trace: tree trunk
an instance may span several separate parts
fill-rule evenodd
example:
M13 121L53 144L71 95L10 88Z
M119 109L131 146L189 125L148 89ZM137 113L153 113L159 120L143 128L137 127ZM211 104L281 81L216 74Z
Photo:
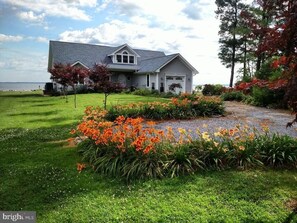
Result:
M77 104L76 91L76 85L73 86L74 92L74 107L77 108Z
M243 77L246 77L247 75L247 42L245 38L244 43L244 57L243 72Z
M107 103L107 99L108 93L104 93L104 108L106 111Z
M237 9L238 11L237 6L237 1L236 1L234 6L235 8L234 17L233 32L232 30L233 34L233 40L232 51L231 72L230 82L229 87L233 87L234 72L235 66L235 62L236 46L236 35L235 30L237 26Z
M67 103L68 103L68 99L67 94L66 86L63 86L63 91L66 102Z

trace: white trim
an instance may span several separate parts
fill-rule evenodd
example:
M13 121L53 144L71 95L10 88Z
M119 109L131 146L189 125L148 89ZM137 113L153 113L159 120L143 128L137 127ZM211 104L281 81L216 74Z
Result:
M88 67L81 62L79 61L77 61L71 65L72 67L76 65L76 64L80 64L81 65L87 69L90 69Z
M167 76L170 77L182 77L185 79L183 79L184 81L183 86L184 84L182 93L185 93L186 91L186 86L187 76L182 74L164 74L164 79L165 77L164 84L164 89L165 87L164 91L167 92L168 92L169 88L168 90L167 83Z
M124 48L127 47L131 52L135 54L136 57L141 57L127 44L123 44L125 45L119 46L121 47L115 50L115 51L108 55L109 56L113 56L118 52Z
M131 64L129 65L133 64L136 65L137 63L137 57L133 54L129 53L129 51L125 50L120 53L117 53L113 55L113 63L118 64ZM118 62L117 60L117 56L121 56L121 62ZM124 55L125 56L127 56L127 63L125 62L123 62ZM130 63L130 57L133 57L134 62L132 63Z
M156 90L160 91L159 84L159 73L158 72L155 74L156 77L156 81L155 86L156 84L155 89Z

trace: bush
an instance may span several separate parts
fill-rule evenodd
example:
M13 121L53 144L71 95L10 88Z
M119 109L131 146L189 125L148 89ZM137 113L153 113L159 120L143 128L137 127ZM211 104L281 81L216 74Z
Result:
M78 126L76 132L81 136L87 139L79 144L79 151L82 155L84 161L88 163L97 172L111 176L123 177L128 181L141 178L151 178L172 177L181 175L190 174L203 170L234 168L250 168L255 166L280 167L296 168L297 162L297 140L288 136L283 136L276 134L270 134L267 126L263 126L262 130L249 129L248 127L241 128L240 126L230 129L220 129L213 134L198 131L195 134L184 129L178 129L179 134L174 133L173 129L169 127L165 130L160 130L155 128L155 123L151 122L145 122L140 118L130 118L126 119L122 116L118 117L114 122L102 121L96 121L96 118L92 118L88 115Z
M156 90L151 90L144 88L140 88L142 89L136 89L136 90L132 92L132 94L142 96L146 96L157 95L160 93Z
M224 87L222 85L218 84L215 85L207 84L205 85L204 86L204 87L202 91L202 94L205 95L211 96L214 95L221 95L223 93L224 89Z
M246 97L242 92L238 91L229 91L231 92L226 92L221 95L222 100L225 101L244 101Z
M281 90L271 90L267 88L253 87L252 91L253 103L253 104L257 106L261 106L268 107L266 106L277 108L284 108L287 106L286 105L283 99L285 94L284 90L280 89Z

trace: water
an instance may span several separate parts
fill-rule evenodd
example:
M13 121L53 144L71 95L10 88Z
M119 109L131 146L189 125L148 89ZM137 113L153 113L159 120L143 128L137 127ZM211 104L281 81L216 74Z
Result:
M44 90L45 82L0 82L0 91L23 91L40 90Z

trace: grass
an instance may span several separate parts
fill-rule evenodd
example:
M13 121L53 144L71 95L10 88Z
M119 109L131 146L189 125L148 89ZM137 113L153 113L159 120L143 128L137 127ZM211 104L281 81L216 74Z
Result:
M79 174L76 169L76 163L80 161L76 148L68 147L65 141L69 136L69 131L77 123L86 105L102 105L103 95L94 94L78 95L78 108L74 109L71 96L67 105L61 97L43 97L40 92L4 93L0 92L0 210L8 210L15 211L24 210L37 212L38 222L176 222L297 222L297 218L288 206L297 201L297 170L265 170L206 172L194 175L170 179L138 181L128 185L118 179L114 179L96 174L89 168ZM114 104L135 101L148 101L157 99L132 95L111 95L108 101Z

